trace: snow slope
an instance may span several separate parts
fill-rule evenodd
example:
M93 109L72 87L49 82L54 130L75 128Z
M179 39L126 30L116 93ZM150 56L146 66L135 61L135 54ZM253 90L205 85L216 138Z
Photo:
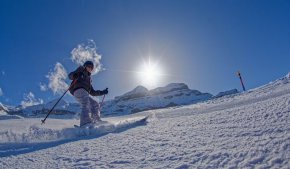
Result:
M261 87L242 93L223 97L196 104L142 112L127 116L109 118L105 120L112 121L132 117L142 117L150 114L149 122L147 125L131 127L121 131L102 135L94 134L83 137L67 137L63 131L78 122L73 120L66 120L48 119L46 126L40 126L40 119L12 119L0 121L0 168L129 168L176 168L180 169L197 168L290 168L290 77L285 77ZM32 132L33 137L29 137L29 128L39 129L40 135L47 131L48 140L37 136L37 132ZM4 140L5 135L11 135L10 140ZM27 139L21 139L20 135ZM51 137L57 133L56 137Z

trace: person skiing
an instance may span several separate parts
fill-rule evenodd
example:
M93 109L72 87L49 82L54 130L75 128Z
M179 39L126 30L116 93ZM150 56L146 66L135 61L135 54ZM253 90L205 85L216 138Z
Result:
M91 74L94 68L94 65L92 61L87 61L82 65L84 66L79 66L76 70L70 73L69 74L69 79L73 80L71 84L72 85L70 89L69 90L70 92L76 99L81 105L80 126L83 126L87 124L96 123L101 121L100 116L99 106L98 102L91 98L90 95L93 96L99 96L108 94L108 87L104 90L95 90L92 86Z

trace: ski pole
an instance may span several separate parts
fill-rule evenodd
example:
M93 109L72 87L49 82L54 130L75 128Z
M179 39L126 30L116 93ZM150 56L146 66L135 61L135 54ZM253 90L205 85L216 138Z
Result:
M101 108L102 106L106 95L104 95L100 104L99 105L99 111L101 111ZM108 89L107 87L106 89Z
M44 124L46 120L55 107L67 92L77 81L77 80L76 78L70 86L59 99L54 105L43 120L41 120L42 123L40 124Z

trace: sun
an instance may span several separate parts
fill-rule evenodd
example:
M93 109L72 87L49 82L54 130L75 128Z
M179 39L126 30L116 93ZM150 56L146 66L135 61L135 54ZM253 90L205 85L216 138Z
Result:
M160 64L159 66L158 62L153 62L149 59L147 62L143 62L143 64L139 73L139 78L141 79L142 85L145 85L147 87L155 87L158 83L160 79L161 73L160 68Z

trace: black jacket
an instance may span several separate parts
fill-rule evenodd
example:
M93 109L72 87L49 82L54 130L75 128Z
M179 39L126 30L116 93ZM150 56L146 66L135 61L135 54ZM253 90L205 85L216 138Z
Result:
M92 83L91 77L91 73L87 71L86 71L85 67L81 66L74 71L70 73L69 74L69 79L73 80L73 82L70 84L72 85L70 89L70 93L73 95L75 90L82 88L86 90L90 95L94 96L98 96L102 95L102 92L99 90L94 90L91 83ZM73 85L74 80L76 80L75 84Z

